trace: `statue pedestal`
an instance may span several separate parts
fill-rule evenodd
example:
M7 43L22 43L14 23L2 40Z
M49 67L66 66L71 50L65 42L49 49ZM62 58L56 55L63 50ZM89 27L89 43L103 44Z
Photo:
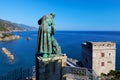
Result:
M66 66L66 64L67 56L63 55L55 55L48 58L44 58L40 56L37 55L36 58L36 80L63 80L63 74L62 76L63 69L62 68Z

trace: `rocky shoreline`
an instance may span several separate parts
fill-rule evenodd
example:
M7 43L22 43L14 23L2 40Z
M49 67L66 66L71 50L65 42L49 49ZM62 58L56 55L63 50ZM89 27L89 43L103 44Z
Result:
M20 39L20 36L9 33L1 33L0 36L0 41L8 41Z

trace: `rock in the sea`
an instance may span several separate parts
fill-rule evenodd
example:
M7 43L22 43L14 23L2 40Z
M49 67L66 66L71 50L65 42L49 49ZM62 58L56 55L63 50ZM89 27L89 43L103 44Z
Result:
M3 46L2 50L9 58L9 59L13 61L15 59L13 54L5 48Z
M7 33L5 34L1 34L0 39L0 41L7 41L16 40L20 38L20 36L15 35Z
M27 37L27 40L31 40L31 37Z

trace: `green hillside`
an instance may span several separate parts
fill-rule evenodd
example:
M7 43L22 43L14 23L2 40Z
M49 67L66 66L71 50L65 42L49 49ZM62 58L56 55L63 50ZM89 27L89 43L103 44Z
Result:
M12 22L0 19L0 31L3 32L5 31L6 32L21 31L28 31L37 30L37 28L23 24L13 23Z
M1 23L0 25L0 31L8 31L5 27L1 26Z
M9 32L14 31L18 31L23 30L23 29L11 22L3 20L0 19L0 31L11 31Z

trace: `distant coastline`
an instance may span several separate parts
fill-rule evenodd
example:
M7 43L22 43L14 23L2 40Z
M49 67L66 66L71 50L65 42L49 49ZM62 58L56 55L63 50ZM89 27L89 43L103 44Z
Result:
M1 19L0 20L0 33L13 32L25 31L38 30L36 29L38 28L34 27L28 25L15 23L13 22Z

